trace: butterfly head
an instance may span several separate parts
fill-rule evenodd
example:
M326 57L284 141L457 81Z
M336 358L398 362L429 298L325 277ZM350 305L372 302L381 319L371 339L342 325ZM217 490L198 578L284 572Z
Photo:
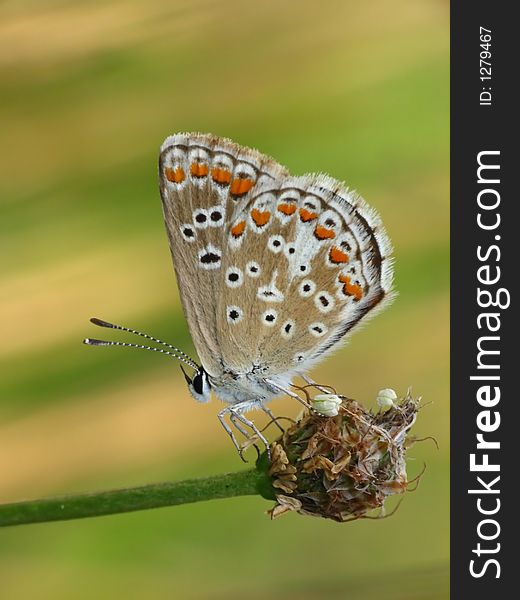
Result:
M208 376L208 375L202 366L197 369L193 377L189 376L181 365L182 370L190 392L194 399L201 403L206 403L210 401L211 387Z

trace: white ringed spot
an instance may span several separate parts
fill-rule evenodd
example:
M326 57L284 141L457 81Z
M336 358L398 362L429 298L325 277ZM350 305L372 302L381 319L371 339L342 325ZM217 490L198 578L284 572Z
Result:
M266 285L259 287L257 291L257 298L258 298L266 302L282 302L284 299L284 294L276 286L276 281L278 274L278 270L275 270L272 275L270 283Z
M294 356L293 358L293 362L296 363L302 363L305 359L306 356L305 353L301 352L297 352Z
M294 334L295 324L294 320L290 319L289 318L282 326L280 332L282 337L286 339L287 339L291 338Z
M232 306L227 306L226 311L226 316L228 323L235 325L240 322L243 318L243 312L241 308L237 306L231 305Z
M190 223L185 223L180 226L180 228L181 234L185 241L190 242L194 242L197 236L197 235L193 225Z
M312 323L308 326L308 330L311 334L312 335L316 337L321 337L327 333L328 329L323 323L319 322L315 322L313 323Z
M208 210L201 208L199 208L193 211L193 222L195 227L199 229L206 229L209 224L209 219Z
M243 280L244 280L242 271L237 267L232 266L227 269L225 277L227 287L234 288L239 287L243 284Z
M208 222L209 226L214 227L220 227L224 224L225 216L225 208L219 204L208 209L209 218Z
M290 242L285 245L283 250L285 255L288 260L292 260L296 253L296 248L294 243Z
M220 250L211 244L208 244L207 246L200 250L198 254L199 264L200 267L208 270L220 268L221 264L221 254Z
M282 292L272 283L265 286L260 286L257 291L257 298L266 302L281 302L284 300L284 296Z
M300 297L306 298L311 296L315 293L316 287L315 282L309 279L304 279L300 284L298 289Z
M249 276L253 278L257 278L260 276L261 272L261 267L256 261L252 260L247 263L245 268L246 272Z
M276 323L278 316L278 315L277 311L273 309L268 309L270 310L267 310L262 314L261 319L263 324L269 327L273 327Z
M274 253L278 253L282 251L284 247L285 243L283 236L276 234L270 236L268 240L267 245L268 249Z
M301 263L295 270L297 275L300 276L304 276L310 273L311 269L309 264L307 263Z
M323 313L327 313L334 309L335 303L333 296L329 292L322 290L317 293L314 298L314 302L318 310Z

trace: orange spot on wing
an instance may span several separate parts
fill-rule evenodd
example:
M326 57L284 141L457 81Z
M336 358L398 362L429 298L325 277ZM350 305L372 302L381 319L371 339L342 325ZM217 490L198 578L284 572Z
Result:
M246 226L246 222L244 221L240 221L231 228L231 233L233 237L237 238L241 236L244 232Z
M336 264L347 263L349 260L349 256L339 248L333 245L329 253L329 257L330 261Z
M308 210L304 208L300 208L300 217L303 222L306 222L314 220L318 217L318 214L314 212Z
M278 207L278 211L282 213L287 216L289 216L295 213L297 208L295 203L281 203Z
M315 237L321 240L327 239L331 239L335 238L335 234L333 230L327 228L320 225L317 225L314 232Z
M231 172L228 170L220 168L213 168L211 172L213 180L217 183L222 184L229 184L231 180Z
M206 177L209 171L208 166L204 164L194 162L194 163L191 164L190 171L192 176L197 177Z
M253 180L245 178L237 178L232 181L230 189L230 193L236 196L241 196L245 194L252 188L254 184Z
M344 295L353 296L358 302L363 296L361 287L357 284L351 283L350 276L346 275L340 275L338 279L340 283L343 283L343 291Z
M185 175L184 170L180 167L173 169L167 166L164 171L166 178L171 182L176 183L180 183L185 180Z
M251 216L253 220L258 227L262 227L266 225L269 221L271 214L269 211L261 211L255 208L251 212Z

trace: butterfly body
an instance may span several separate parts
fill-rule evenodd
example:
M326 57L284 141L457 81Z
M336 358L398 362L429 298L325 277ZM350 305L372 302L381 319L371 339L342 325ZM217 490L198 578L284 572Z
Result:
M264 403L277 396L280 395L280 388L290 388L292 378L290 374L278 375L274 377L272 381L267 379L256 372L254 366L250 372L241 373L225 371L215 377L208 377L211 389L220 400L232 405L245 403L249 404ZM277 384L277 387L273 386L273 382Z

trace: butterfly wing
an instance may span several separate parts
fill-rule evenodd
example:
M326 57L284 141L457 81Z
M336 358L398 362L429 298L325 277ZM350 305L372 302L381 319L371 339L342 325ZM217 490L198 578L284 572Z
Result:
M281 373L303 372L329 351L350 331L386 304L392 296L392 266L390 242L376 213L357 195L348 191L341 183L320 174L275 181L253 192L246 202L236 207L226 231L225 248L220 276L225 279L220 285L221 293L217 299L217 339L224 362L238 372L254 372L266 377Z
M222 354L221 345L225 335L218 331L217 309L223 266L227 249L225 245L226 226L235 211L248 202L255 190L266 183L271 184L287 175L286 170L272 159L254 150L242 147L226 139L204 134L186 133L168 137L161 148L159 163L160 189L165 222L183 308L198 355L209 374L217 375L223 367L218 359Z

